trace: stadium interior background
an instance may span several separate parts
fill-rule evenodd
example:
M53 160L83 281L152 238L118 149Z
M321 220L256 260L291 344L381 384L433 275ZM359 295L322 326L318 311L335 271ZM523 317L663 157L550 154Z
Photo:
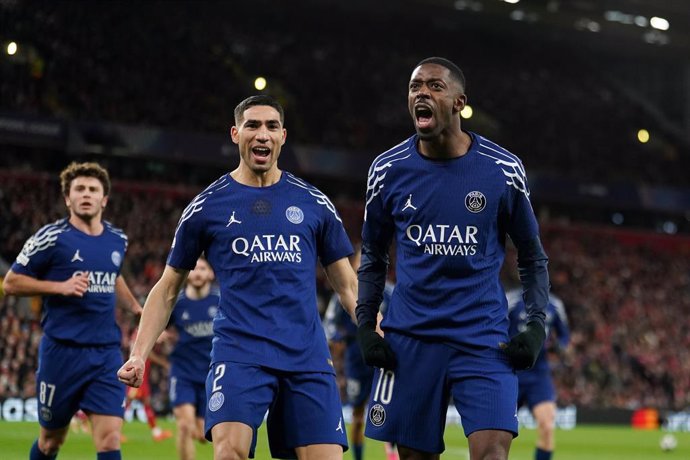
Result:
M561 405L605 408L681 410L690 408L690 9L685 1L677 1L439 0L384 2L317 0L229 2L47 2L0 0L0 274L6 271L27 238L41 226L66 214L56 177L70 160L97 160L109 169L115 185L105 218L124 228L131 241L123 273L142 302L163 268L177 220L186 203L208 183L237 165L237 150L228 137L234 105L256 92L256 77L266 78L265 92L278 97L285 107L288 141L281 157L282 168L303 176L333 198L354 241L359 238L367 167L376 155L413 133L406 107L406 84L414 64L428 55L448 56L465 71L472 116L462 121L464 127L490 137L523 158L530 180L532 202L540 219L554 292L565 300L573 334L570 352L552 355ZM40 339L39 300L2 297L0 305L0 398L34 396L37 345ZM157 411L168 412L165 371L154 366L152 377ZM319 302L323 308L330 292L322 278ZM131 319L122 317L123 327L132 327Z

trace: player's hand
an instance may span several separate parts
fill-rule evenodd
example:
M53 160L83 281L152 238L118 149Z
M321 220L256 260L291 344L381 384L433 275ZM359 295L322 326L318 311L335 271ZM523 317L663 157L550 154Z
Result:
M118 380L130 386L137 388L143 383L144 368L145 364L144 360L139 357L130 357L129 360L117 371Z
M379 368L394 369L397 364L397 360L395 354L388 343L384 339L383 337L376 332L374 324L365 324L358 327L356 338L365 362L367 365Z
M526 327L525 330L514 336L507 345L503 343L499 344L504 351L512 365L517 370L524 370L529 369L534 365L543 345L545 338L545 329L537 322L529 322Z
M62 284L62 296L70 296L83 297L88 289L89 283L88 277L88 273L80 273L66 280Z

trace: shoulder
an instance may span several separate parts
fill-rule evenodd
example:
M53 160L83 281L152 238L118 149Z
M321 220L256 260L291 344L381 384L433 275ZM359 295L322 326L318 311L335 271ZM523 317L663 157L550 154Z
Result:
M485 160L487 164L495 170L495 174L498 174L505 178L505 184L512 187L518 191L524 193L529 199L529 190L527 186L527 179L525 169L520 158L508 150L484 137L472 132L476 143L476 151L478 158Z
M230 186L231 182L228 174L226 173L210 184L200 193L193 198L183 211L179 221L181 223L189 219L194 215L202 211L203 211L205 205L211 200L219 196L219 193Z
M117 237L123 239L126 243L128 240L128 238L124 231L120 228L113 225L108 221L103 221L105 231Z
M219 288L215 286L211 288L211 289L209 292L209 297L211 297L215 298L219 301L220 301L221 293Z
M302 199L311 204L317 205L330 212L339 220L341 220L337 213L335 206L327 195L316 187L304 180L286 171L283 171L286 183L292 188L291 192L294 193Z
M522 166L522 160L516 155L500 145L476 133L472 133L473 136L476 143L476 150L479 155L498 165L507 163L508 164L516 163Z
M24 245L16 260L20 264L24 266L28 264L31 257L48 249L55 246L60 235L70 231L71 228L66 217L59 220L41 227L38 231L27 240Z
M369 175L377 174L395 166L400 162L412 157L414 153L415 136L408 138L377 156L373 161L370 168Z

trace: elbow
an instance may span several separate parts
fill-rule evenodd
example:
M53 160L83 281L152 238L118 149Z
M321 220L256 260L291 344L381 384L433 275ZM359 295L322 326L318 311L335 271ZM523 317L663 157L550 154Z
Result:
M12 282L12 278L9 274L3 279L2 288L5 295L17 295L17 289L16 284Z

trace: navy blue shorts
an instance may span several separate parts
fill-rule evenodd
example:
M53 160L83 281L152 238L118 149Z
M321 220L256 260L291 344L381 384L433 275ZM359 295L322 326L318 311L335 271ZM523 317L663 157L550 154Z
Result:
M37 377L37 392L39 424L47 429L58 429L68 426L73 415L80 409L87 413L124 417L125 385L118 381L117 372L123 363L122 356L119 345L84 347L68 345L54 340L44 334L39 349L39 360Z
M519 389L518 396L518 407L525 405L531 410L538 404L542 402L555 402L556 398L556 393L552 378L549 370L539 372L537 371L528 370L518 372Z
M347 451L347 436L342 414L342 405L334 374L314 372L286 372L253 365L231 362L218 362L213 364L206 383L207 407L205 422L206 438L211 441L211 430L217 424L225 422L241 422L253 428L254 436L250 450L250 458L254 457L258 429L268 411L267 430L271 455L276 458L296 458L294 448L316 444L339 444Z
M362 405L368 400L371 389L372 381L374 373L374 368L365 364L358 346L353 347L348 347L346 354L345 366L346 384L346 391L348 399L348 403L354 407Z
M398 367L393 371L375 370L367 416L366 436L374 439L391 442L425 452L440 453L446 449L443 439L447 409L451 396L461 417L463 427L466 437L478 430L505 430L517 436L518 427L517 412L517 377L507 359L500 350L487 350L481 353L469 354L439 342L428 342L392 332L386 332L386 340L395 352L398 359Z
M182 376L171 373L170 378L170 386L169 395L171 406L176 407L185 404L190 404L195 407L195 412L197 417L204 417L206 412L206 397L205 382L194 382Z

